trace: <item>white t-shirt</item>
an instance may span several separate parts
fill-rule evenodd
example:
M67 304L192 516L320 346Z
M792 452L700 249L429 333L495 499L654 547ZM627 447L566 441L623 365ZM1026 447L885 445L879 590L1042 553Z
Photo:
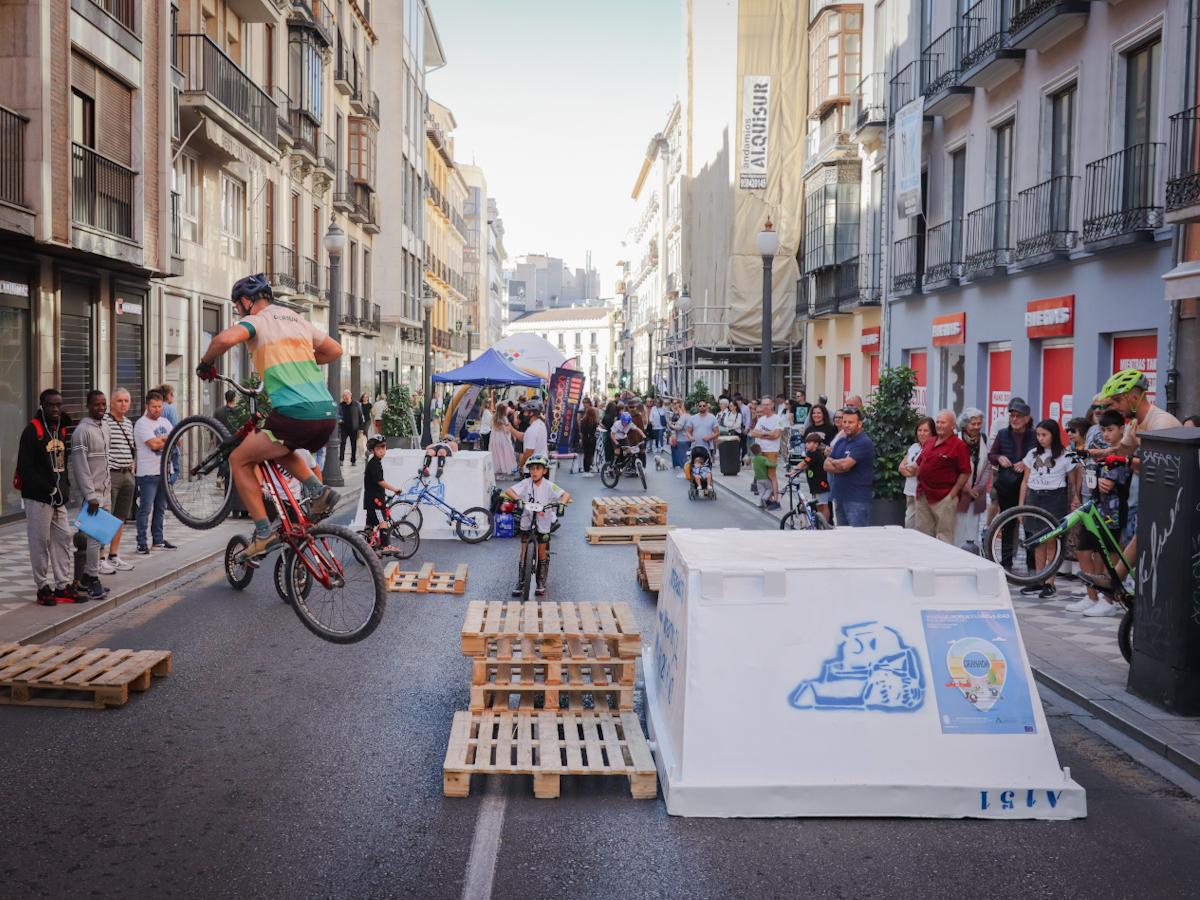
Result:
M484 408L479 421L478 431L480 435L489 435L492 429L493 415L490 409Z
M531 477L526 477L512 487L512 494L524 501L534 500L543 504L552 504L561 500L565 492L547 478L543 478L540 484L535 485ZM536 514L536 530L543 534L549 533L552 525L557 519L557 511L552 506ZM529 530L534 521L534 513L526 509L521 512L520 530Z
M1076 464L1065 451L1056 460L1050 456L1050 451L1036 448L1028 453L1022 461L1029 471L1027 488L1031 490L1048 491L1067 487L1067 475L1075 468Z
M371 421L368 425L368 436L375 437L382 436L375 423L382 420L385 411L387 407L386 400L380 399L372 406L371 413Z
M778 453L780 445L780 437L772 439L758 436L753 432L783 431L783 423L779 414L771 414L760 418L752 430L751 439L758 444L764 453Z
M915 464L922 448L921 444L914 442L907 451L904 458L904 462L910 465ZM906 496L915 497L917 488L917 476L906 476L903 494Z
M544 420L538 419L531 423L524 432L523 446L525 451L531 451L535 454L541 454L548 455L547 429Z
M137 472L139 476L151 475L156 476L160 473L162 464L161 450L152 450L144 443L150 438L167 436L173 428L171 424L163 415L156 419L151 419L144 415L137 420L134 429L134 437L137 455Z

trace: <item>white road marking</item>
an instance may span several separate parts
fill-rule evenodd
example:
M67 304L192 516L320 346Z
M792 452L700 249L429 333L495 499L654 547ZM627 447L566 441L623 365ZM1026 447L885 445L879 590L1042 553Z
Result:
M488 779L486 788L482 794L462 891L462 900L491 900L495 872L501 840L501 835L507 800L507 796L504 785L509 779L494 777Z

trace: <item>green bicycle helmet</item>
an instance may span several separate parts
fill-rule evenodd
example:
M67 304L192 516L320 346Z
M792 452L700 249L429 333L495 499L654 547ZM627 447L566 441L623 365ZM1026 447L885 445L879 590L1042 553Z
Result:
M540 465L549 470L549 460L544 454L536 454L531 456L526 463L526 469L534 465Z
M1123 395L1135 389L1139 389L1144 391L1148 389L1148 380L1143 373L1135 369L1124 369L1112 375L1105 383L1101 389L1099 396L1104 399L1109 399Z

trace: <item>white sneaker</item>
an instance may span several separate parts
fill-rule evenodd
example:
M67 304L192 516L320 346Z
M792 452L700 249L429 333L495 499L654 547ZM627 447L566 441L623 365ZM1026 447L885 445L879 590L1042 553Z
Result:
M135 567L133 564L123 560L120 556L113 556L109 558L108 562L116 571L132 571Z
M112 575L116 573L116 569L106 558L102 558L99 562L98 569L99 574L104 575Z
M1112 617L1118 615L1117 605L1102 598L1093 605L1082 613L1084 616L1095 617Z
M1088 597L1084 596L1078 600L1066 606L1065 609L1071 612L1083 612L1095 605L1095 601Z

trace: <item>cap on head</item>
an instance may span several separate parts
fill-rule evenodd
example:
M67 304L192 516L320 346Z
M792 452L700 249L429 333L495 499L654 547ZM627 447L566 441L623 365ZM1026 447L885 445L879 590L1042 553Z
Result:
M1025 402L1023 398L1017 397L1013 397L1008 405L1007 409L1010 414L1015 412L1020 415L1027 416L1031 415L1031 407Z

